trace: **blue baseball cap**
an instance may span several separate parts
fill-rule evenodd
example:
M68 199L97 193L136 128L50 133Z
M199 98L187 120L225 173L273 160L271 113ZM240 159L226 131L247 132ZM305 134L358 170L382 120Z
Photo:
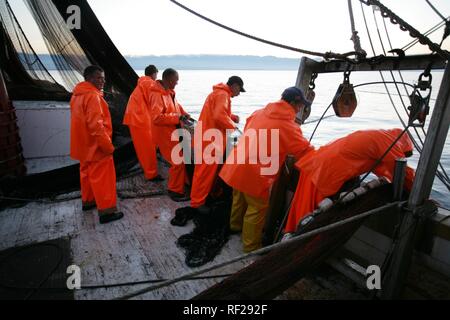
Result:
M289 102L294 101L301 101L306 107L310 107L312 104L312 102L306 99L304 92L300 89L296 87L290 87L284 91L282 95L282 99Z

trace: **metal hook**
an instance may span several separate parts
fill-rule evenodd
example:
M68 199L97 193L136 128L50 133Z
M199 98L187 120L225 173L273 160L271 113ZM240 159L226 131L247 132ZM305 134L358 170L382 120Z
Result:
M309 89L314 90L316 88L315 81L318 77L318 73L313 73L311 79L309 86Z

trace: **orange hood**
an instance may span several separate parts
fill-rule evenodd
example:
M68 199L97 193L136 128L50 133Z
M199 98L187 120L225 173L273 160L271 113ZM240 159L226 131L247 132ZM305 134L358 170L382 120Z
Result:
M149 87L153 86L155 82L152 78L147 76L143 76L138 79L138 83L137 86L142 88L143 86L148 87Z
M223 83L216 85L213 87L213 91L223 91L227 92L231 97L232 93L231 88L227 85Z
M74 96L80 96L93 93L103 96L103 93L95 87L92 83L86 81L80 83L74 88L73 93Z
M403 153L411 152L414 151L413 143L412 142L408 134L406 132L400 139L397 143ZM387 130L386 133L391 136L394 140L394 141L402 134L403 130L401 129L396 128L396 129Z
M288 120L295 120L296 115L295 111L292 106L288 103L282 100L279 101L274 103L270 103L264 110L264 114L269 118L273 119Z
M164 95L168 95L166 94L171 93L172 90L166 90L162 84L162 82L158 80L159 81L155 81L150 88L150 91L153 92L159 93Z
M154 82L154 81L151 77L145 76L141 77L138 80L138 85L142 84L143 82L150 81Z

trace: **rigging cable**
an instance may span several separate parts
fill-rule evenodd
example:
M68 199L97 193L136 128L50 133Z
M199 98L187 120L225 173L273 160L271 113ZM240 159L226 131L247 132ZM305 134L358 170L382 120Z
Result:
M362 53L358 52L350 52L342 54L335 53L331 52L324 53L311 51L303 49L293 47L285 45L254 36L243 32L233 28L227 26L209 18L193 10L174 0L169 0L174 4L196 16L204 20L228 31L235 33L241 36L273 46L292 51L314 56L322 57L327 60L334 58L337 59L351 60L347 57L351 56L355 56L360 57Z
M450 180L441 162L438 163L443 173L439 172L439 170L436 171L436 175L447 188L450 192ZM419 153L422 154L424 143L416 127L414 130L420 142L420 146L409 131L408 133L414 144ZM410 116L408 110L404 101L397 83L393 72L389 71L394 83L404 110L408 117ZM387 55L385 48L381 35L378 24L375 14L375 10L373 10L373 15L375 24L384 55ZM391 93L386 85L386 90L390 98L392 104L398 116L404 127L406 127L405 123L402 120L400 115L396 108L395 104L391 96ZM388 34L386 25L384 22L385 30L387 35L388 41L392 50L393 49L389 34ZM404 83L403 76L399 70L400 77ZM426 138L426 133L423 127L422 131ZM409 93L405 85L405 91L409 94ZM380 70L380 75L385 78ZM375 56L375 50L374 53Z
M443 20L436 25L428 30L423 34L426 36L428 36L432 34L442 28L446 24ZM415 39L409 43L401 48L401 50L406 51L410 49L416 45L420 41L417 39ZM450 16L446 18L450 20Z
M441 168L442 172L442 173L437 170L436 174L441 181L445 184L445 182L441 180L446 180L447 184L447 189L449 185L450 187L450 178L446 172L444 167L443 166L441 161L439 161L439 167ZM393 48L392 43L387 28L384 18L383 20L385 32L392 52ZM403 98L400 93L400 91L397 85L396 84L397 91L404 107L404 109L409 118L411 112L408 112L408 111L403 100ZM419 151L420 155L421 154L423 150L424 142L418 132L417 128L414 128L415 131L417 136L418 137L422 147ZM398 70L399 75L402 82L405 82L403 76L402 71ZM421 130L425 137L426 139L427 134L424 128L422 127L421 126ZM408 96L409 98L410 94L406 86L404 84L404 89ZM392 71L390 71L393 79L395 82L395 79L394 75ZM380 41L382 41L381 38L380 36Z
M332 118L336 117L335 115L331 115L329 116L321 117L321 118L314 120L308 121L303 124L303 126L306 125L317 123L323 120Z
M436 8L429 0L425 0L432 9L440 18L446 22L447 22L447 20Z
M386 80L383 73L380 70L379 72L382 79L387 93L388 93L390 101L398 117L404 128L406 128L406 125L401 116L397 108L387 85L388 82ZM368 28L368 25L363 5L361 2L361 7L364 20L369 40L374 55L376 55L376 51L375 50L373 41ZM446 187L446 188L450 190L450 183L446 181L447 180L443 177L442 177L441 173L437 170L436 174ZM422 149L415 140L413 136L408 132L409 136L410 136L413 143L418 152L421 153ZM393 83L397 85L400 82L394 81Z
M389 17L392 24L398 24L402 31L408 31L411 37L417 38L422 45L427 45L432 52L435 52L444 59L448 60L450 56L450 52L441 48L441 46L433 42L427 37L421 33L397 15L379 1L377 0L358 0L363 4L370 6L374 5L379 8L383 17Z
M332 102L320 118L318 119L320 120L315 120L304 124L307 124L314 123L318 122L317 126L316 126L310 139L310 143L311 143L315 135L315 134L319 127L322 121L329 118L335 117L335 115L327 116L326 115L332 106ZM373 85L384 84L389 84L400 83L398 82L389 82L386 81L382 82L369 82L356 85L353 88L355 89L360 87ZM401 83L406 86L410 86L413 88L415 87L408 83Z
M311 143L314 137L316 132L318 129L321 123L326 117L325 117L326 115L333 105L332 102L326 109L325 111L319 120L315 128L309 141Z
M352 35L351 39L354 43L354 48L356 52L360 52L362 57L367 57L367 53L363 50L361 46L360 37L358 36L358 32L356 29L353 11L352 0L348 0L349 13L350 17L350 22L352 31Z
M446 28L442 39L440 43L440 46L443 46L442 45L445 40L450 34L450 20L449 18L445 18L431 3L429 0L426 0L426 1L435 13L445 22Z

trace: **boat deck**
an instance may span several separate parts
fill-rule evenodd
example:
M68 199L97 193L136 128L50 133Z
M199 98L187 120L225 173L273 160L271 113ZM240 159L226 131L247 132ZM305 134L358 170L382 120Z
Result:
M123 196L119 203L119 207L125 214L125 219L106 225L100 225L95 210L83 214L78 192L63 196L70 200L61 202L45 203L29 203L19 208L10 208L0 212L0 252L10 249L61 239L67 239L70 247L70 264L80 267L82 287L167 279L171 279L196 271L185 264L185 253L176 244L177 238L194 230L192 221L185 227L174 227L170 223L177 209L188 205L188 203L175 203L165 195L156 195L165 189L164 183L159 185L144 181L140 174L133 174L118 181L118 194ZM370 298L364 290L357 289L354 283L339 273L325 269L305 278L279 297L279 299L363 299ZM224 279L214 278L181 282L140 296L136 299L156 300L190 299ZM74 298L82 300L112 299L133 293L150 285L142 285L74 291ZM205 266L224 262L243 254L240 235L233 235L214 261ZM206 276L233 274L252 262L246 261L234 264L204 275ZM138 198L128 198L129 194L135 192L136 187L154 192L154 196ZM160 171L163 176L167 176L167 168L161 164ZM65 279L70 275L61 275ZM63 266L64 271L68 266Z
M61 238L69 238L73 264L81 268L83 286L123 283L138 281L169 279L194 271L186 266L184 252L174 244L178 237L191 232L193 228L192 223L182 228L170 226L170 222L176 209L183 205L173 203L167 196L153 198L124 200L120 202L120 208L126 214L123 220L107 225L100 225L95 211L82 213L80 201L74 200L54 205L33 203L18 209L10 209L0 213L0 250L40 243ZM143 299L189 299L223 279L183 282L139 297ZM83 291L75 291L75 299L112 299L133 292L143 286ZM233 236L213 263L224 261L233 258L242 253L240 237ZM239 263L219 270L214 274L227 274L235 272L243 267L245 263Z

